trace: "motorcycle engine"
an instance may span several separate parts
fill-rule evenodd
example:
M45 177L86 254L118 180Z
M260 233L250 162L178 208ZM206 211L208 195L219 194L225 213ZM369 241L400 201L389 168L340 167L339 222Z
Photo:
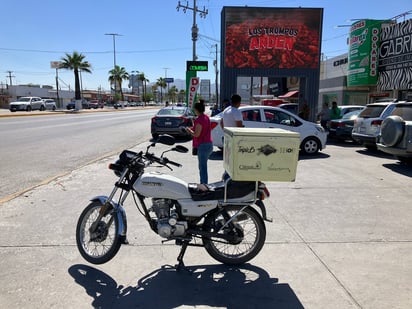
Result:
M187 229L187 221L178 221L178 215L174 209L172 209L173 203L170 199L156 198L152 198L152 209L155 213L158 220L157 223L157 229L158 233L161 237L168 238L174 236L183 236Z

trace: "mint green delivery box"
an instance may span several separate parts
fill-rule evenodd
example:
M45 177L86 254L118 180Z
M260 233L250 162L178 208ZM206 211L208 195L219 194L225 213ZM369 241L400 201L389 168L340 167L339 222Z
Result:
M233 180L244 181L270 181L291 182L295 181L299 151L300 141L300 137L299 133L281 129L269 128L245 128L231 127L224 129L224 147L223 154L224 168L229 174Z

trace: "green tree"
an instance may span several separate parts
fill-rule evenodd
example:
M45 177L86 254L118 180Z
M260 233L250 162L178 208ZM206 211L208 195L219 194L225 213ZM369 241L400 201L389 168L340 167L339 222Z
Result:
M124 99L124 97L122 89L122 84L123 80L129 80L129 75L126 71L124 67L119 67L121 66L116 65L113 69L109 71L109 75L110 73L108 80L112 83L119 86L120 90L120 95L122 102ZM117 93L117 86L115 86L116 91ZM116 94L115 92L115 96L116 98Z
M144 104L146 107L146 85L148 81L149 83L149 81L145 76L144 72L141 72L138 77L138 80L142 81L144 87L143 88L143 92Z
M71 55L67 53L66 52L66 56L61 58L61 61L60 68L71 70L73 70L75 79L75 100L80 100L81 98L80 79L79 75L80 71L84 72L91 73L91 65L88 61L84 61L85 56L75 51Z
M165 89L167 86L167 84L164 78L160 77L160 79L159 77L156 83L160 88L161 95L160 100L162 103L163 101L163 93L162 89Z

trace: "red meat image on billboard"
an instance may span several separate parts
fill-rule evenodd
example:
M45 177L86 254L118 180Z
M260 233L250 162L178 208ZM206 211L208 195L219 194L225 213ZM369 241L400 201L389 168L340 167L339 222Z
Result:
M322 9L288 8L262 8L240 7L225 7L225 66L229 68L315 68L319 66L322 19Z

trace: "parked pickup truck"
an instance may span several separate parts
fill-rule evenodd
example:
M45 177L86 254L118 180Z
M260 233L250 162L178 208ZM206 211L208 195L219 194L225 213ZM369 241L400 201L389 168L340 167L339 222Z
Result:
M25 111L29 112L33 110L38 110L43 111L46 109L45 102L39 97L21 97L16 100L18 101L10 102L9 106L9 110L12 112L21 111Z

